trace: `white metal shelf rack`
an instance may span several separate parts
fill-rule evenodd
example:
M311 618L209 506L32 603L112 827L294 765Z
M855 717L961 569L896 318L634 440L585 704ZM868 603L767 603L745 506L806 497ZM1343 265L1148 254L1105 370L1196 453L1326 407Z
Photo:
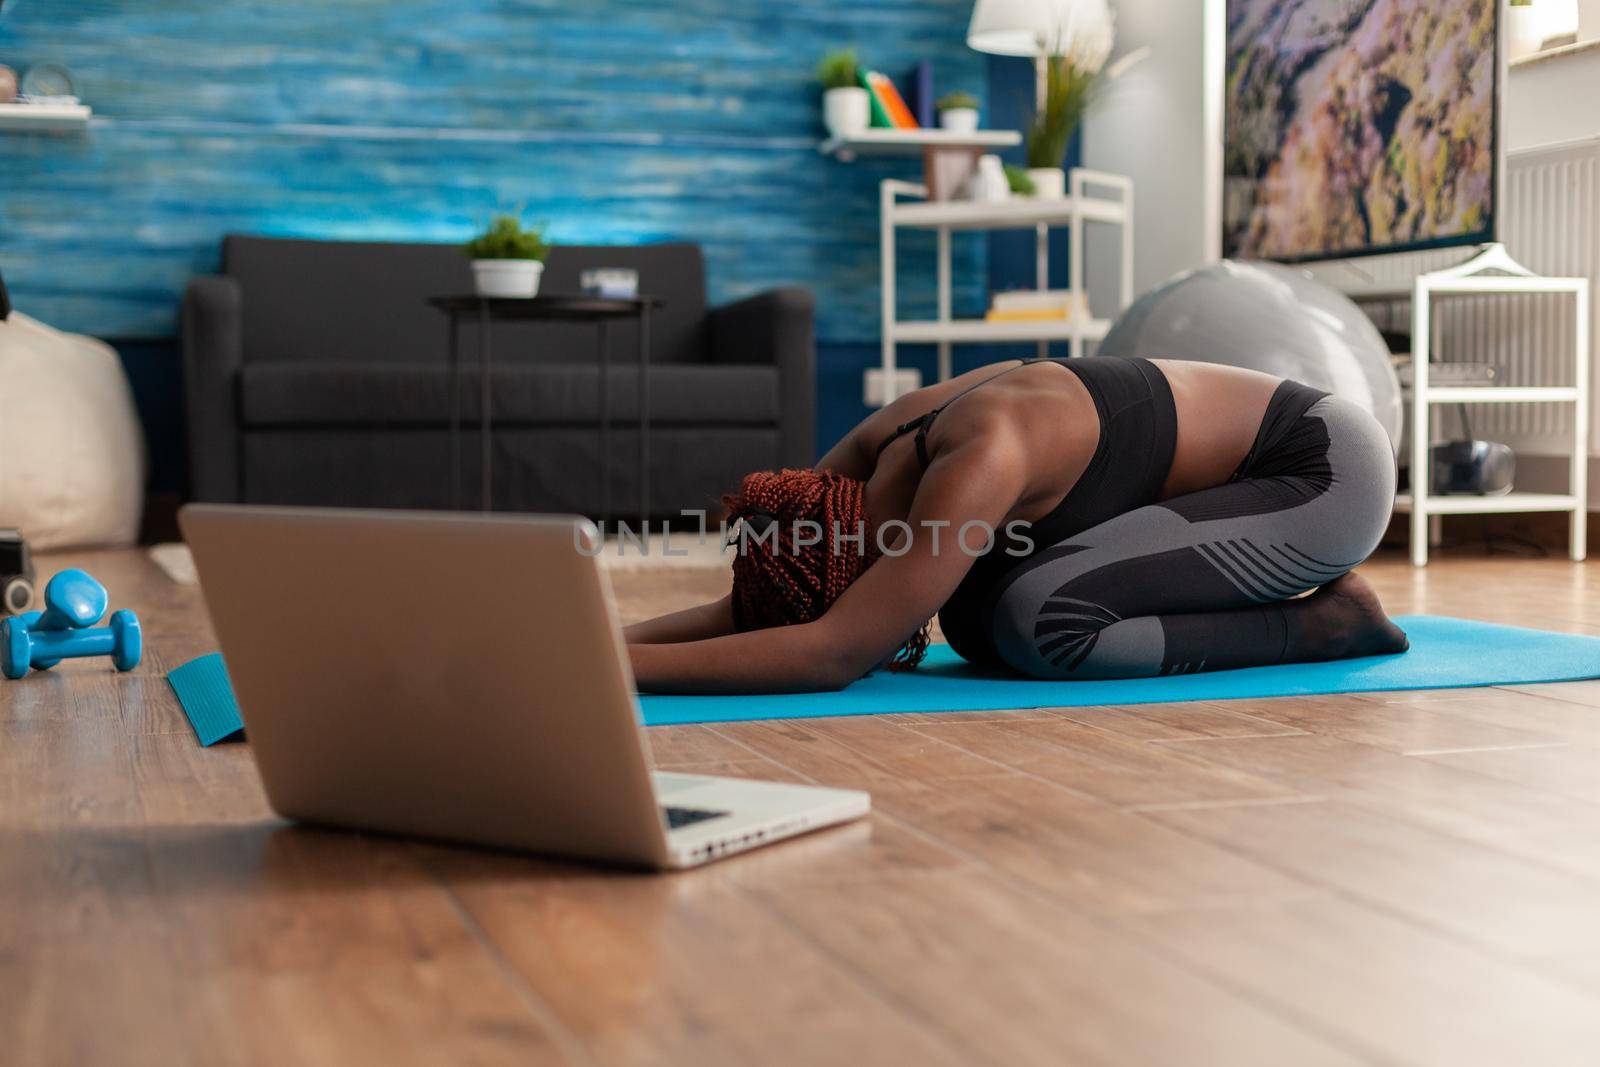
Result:
M1351 295L1373 299L1411 297L1413 322L1413 381L1411 393L1411 479L1414 493L1397 497L1396 511L1410 511L1411 556L1415 566L1427 565L1429 550L1429 519L1435 515L1562 512L1570 514L1569 553L1574 562L1585 559L1589 406L1589 280L1581 277L1538 277L1510 257L1502 246L1495 243L1462 265L1417 276L1410 290L1365 290ZM1575 311L1572 386L1524 386L1430 387L1428 375L1433 301L1438 297L1534 293L1569 294ZM1559 494L1513 492L1502 496L1435 495L1431 493L1432 410L1436 405L1467 403L1552 403L1572 404L1573 416L1568 493Z
M9 102L0 104L0 131L35 132L75 131L84 129L93 115L90 106L79 104L34 104Z
M870 128L842 136L831 137L819 144L819 152L849 163L859 156L921 155L928 150L996 150L1021 144L1021 133L1013 130L978 130L962 133L940 129L909 129Z
M1042 350L1050 341L1066 341L1073 357L1084 355L1085 343L1103 338L1109 330L1110 319L1078 316L1061 321L991 322L980 319L953 319L951 307L951 232L962 230L1034 229L1036 237L1035 284L1040 290L1049 288L1048 233L1050 226L1069 226L1069 271L1073 285L1082 291L1084 272L1084 225L1092 221L1120 227L1119 311L1131 304L1133 293L1133 190L1130 178L1075 167L1068 174L1068 195L1058 199L1014 198L996 203L969 201L929 201L924 184L890 179L880 184L880 241L882 308L882 367L886 402L892 401L899 343L932 343L938 346L938 379L947 380L952 372L951 345L958 343L1038 342ZM933 229L937 235L937 308L936 319L903 321L897 317L896 236L898 229Z

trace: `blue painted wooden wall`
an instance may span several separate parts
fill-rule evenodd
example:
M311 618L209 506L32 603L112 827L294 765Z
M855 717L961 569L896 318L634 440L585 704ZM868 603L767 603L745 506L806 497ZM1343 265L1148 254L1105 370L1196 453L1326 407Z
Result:
M220 235L233 231L348 238L459 240L496 208L517 207L548 222L555 240L608 243L693 238L705 246L715 300L782 283L804 283L816 290L823 342L866 343L877 337L877 181L915 172L908 162L841 164L820 157L815 61L829 45L855 43L869 62L897 75L919 58L932 59L940 87L984 91L985 63L962 42L971 0L298 0L8 0L0 17L0 61L19 69L46 60L67 64L97 116L87 135L0 135L0 265L20 308L62 327L105 335L171 335L180 294L189 276L215 268ZM958 244L958 310L977 312L984 302L984 244L976 237ZM912 305L931 306L931 244L902 240L902 255L929 266L907 278Z

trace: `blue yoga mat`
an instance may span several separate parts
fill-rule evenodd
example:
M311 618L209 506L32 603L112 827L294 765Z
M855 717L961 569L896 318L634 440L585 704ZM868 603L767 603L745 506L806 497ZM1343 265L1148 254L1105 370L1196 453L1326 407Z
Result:
M1469 687L1580 680L1600 677L1600 638L1505 626L1437 616L1407 616L1395 620L1409 635L1412 648L1405 654L1323 663L1288 665L1134 680L1049 682L988 674L971 668L944 645L934 646L918 671L903 673L877 672L836 693L742 696L641 696L640 703L646 725L657 725L897 713L1095 706L1397 690ZM221 654L212 652L173 670L168 677L203 746L237 734L243 728Z
M975 671L945 645L934 646L920 669L903 673L877 672L840 691L814 694L735 696L646 695L640 699L645 724L655 725L916 712L962 711L1046 707L1072 707L1520 684L1600 678L1600 638L1505 626L1438 616L1406 616L1395 620L1408 634L1412 647L1404 654L1323 663L1283 665L1158 678L1106 681L1039 681Z
M243 727L234 693L221 652L201 656L170 671L167 678L201 745L207 747L240 733Z

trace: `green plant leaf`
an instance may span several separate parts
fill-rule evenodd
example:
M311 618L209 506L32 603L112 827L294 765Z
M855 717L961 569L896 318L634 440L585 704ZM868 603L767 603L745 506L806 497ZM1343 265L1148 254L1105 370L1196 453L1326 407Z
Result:
M1042 110L1037 108L1027 130L1026 155L1028 166L1034 168L1061 167L1072 135L1094 98L1099 84L1099 72L1081 67L1065 56L1052 56L1046 62L1046 88Z
M840 48L826 53L818 65L816 75L825 90L829 89L857 87L859 63L855 48Z
M463 252L471 259L508 259L544 261L551 247L544 238L543 225L536 225L525 228L517 217L507 214L498 214L493 217L487 229L463 245Z

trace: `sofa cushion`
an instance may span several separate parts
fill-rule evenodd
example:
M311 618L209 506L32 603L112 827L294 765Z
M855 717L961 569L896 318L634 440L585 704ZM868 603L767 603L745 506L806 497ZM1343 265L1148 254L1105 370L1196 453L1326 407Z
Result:
M451 505L450 451L445 427L278 427L248 432L242 436L242 503L439 509ZM594 427L495 426L492 494L496 508L505 511L562 512L599 516L606 502L605 481L610 483L609 503L621 516L637 517L637 441L634 428L619 427L611 438L607 462L601 463L600 443ZM677 516L682 508L714 509L722 493L732 491L751 469L772 469L782 465L781 438L777 426L651 426L651 516ZM481 469L475 435L469 435L460 456L461 505L478 506Z
M247 426L300 425L435 425L447 423L450 415L450 378L447 366L389 363L295 361L246 363L240 371L241 418ZM651 424L768 425L779 420L778 369L770 366L675 364L648 368ZM579 364L503 364L491 368L492 410L495 420L544 425L595 425L600 410L599 367ZM610 367L609 416L618 424L637 420L637 368L631 364ZM464 420L478 418L479 378L470 363L461 373L461 409Z

